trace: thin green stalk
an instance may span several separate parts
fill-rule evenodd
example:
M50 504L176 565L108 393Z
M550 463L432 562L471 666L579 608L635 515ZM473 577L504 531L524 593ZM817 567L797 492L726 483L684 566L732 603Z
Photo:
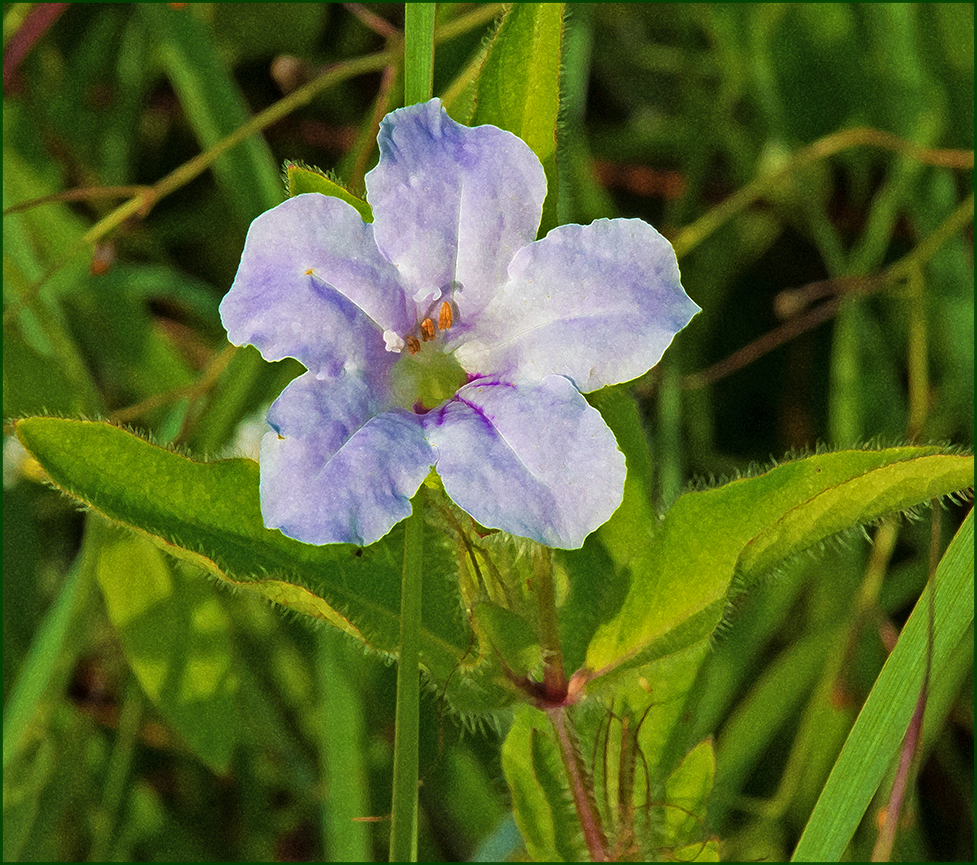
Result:
M405 104L410 105L427 101L431 98L433 91L433 71L435 3L406 3L405 11Z
M101 805L93 816L95 828L88 861L95 862L112 861L111 846L123 816L125 790L132 771L132 767L139 729L143 714L143 698L139 687L134 678L130 678L120 716L116 743L113 749L103 790Z
M369 813L367 773L365 748L366 722L360 684L357 677L358 666L344 635L335 628L321 628L318 632L316 663L322 718L322 734L320 750L321 772L327 788L320 805L322 817L323 843L327 862L363 862L372 858L370 824L359 819Z
M417 844L419 701L419 638L421 615L424 522L422 489L412 501L412 513L406 522L400 629L400 648L397 684L390 861L417 861ZM408 3L405 7L405 44L404 48L405 104L409 105L429 100L432 94L435 3Z
M931 502L933 513L928 587L930 592L927 608L927 629L926 660L923 680L920 692L900 753L900 757L889 800L884 813L885 819L881 827L872 855L872 862L890 861L910 775L918 762L923 744L923 727L925 711L928 703L933 661L933 647L935 639L935 600L937 588L935 578L940 557L941 517L940 502L935 499Z
M417 842L419 701L419 634L420 630L424 519L423 518L423 489L412 501L412 513L406 522L400 630L400 650L397 682L390 861L416 861Z

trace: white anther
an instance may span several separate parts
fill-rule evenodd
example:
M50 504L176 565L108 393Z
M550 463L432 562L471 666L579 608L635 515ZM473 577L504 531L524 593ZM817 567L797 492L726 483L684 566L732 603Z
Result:
M383 332L386 351L400 353L405 345L405 340L392 330L387 330Z

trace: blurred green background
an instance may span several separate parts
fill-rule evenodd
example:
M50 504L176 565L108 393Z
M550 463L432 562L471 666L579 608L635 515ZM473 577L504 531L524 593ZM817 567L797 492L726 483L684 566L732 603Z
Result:
M250 220L282 199L281 164L289 158L332 170L357 193L375 157L376 122L402 100L402 77L393 63L404 10L394 4L4 4L4 208L74 189L77 195L4 215L4 699L32 687L28 733L4 752L4 858L8 860L289 860L387 858L384 820L350 823L347 815L382 818L389 810L395 668L252 598L217 589L189 567L127 553L128 571L106 575L106 550L126 543L44 484L13 443L9 420L37 413L110 418L200 458L254 451L262 411L300 367L262 362L252 350L229 351L216 308L232 281ZM561 222L641 216L677 243L686 291L704 310L678 338L661 365L636 385L655 466L656 505L664 508L692 482L730 477L792 452L870 442L942 441L973 448L973 229L964 207L973 190L974 24L971 4L573 4L565 33L564 103L558 152ZM873 527L874 547L854 536L793 564L733 602L702 682L698 728L716 735L718 768L709 821L727 860L788 858L855 716L927 578L932 514ZM165 717L132 672L133 648L119 639L104 598L106 584L153 573L218 606L220 650L236 684L227 702L192 718ZM519 856L497 754L505 717L476 723L444 714L436 692L423 702L420 859ZM922 760L894 855L907 861L966 860L973 856L973 628L949 677L933 686ZM458 112L480 50L501 7L441 3L434 89ZM323 73L331 78L308 99L184 184L177 175L148 212L135 209L109 231L92 228L138 191L105 187L153 186L271 105ZM924 244L961 207L965 218L903 281L870 279ZM200 725L234 745L227 771L198 759L192 739ZM731 196L755 189L749 205L705 233L689 230ZM839 140L825 158L804 159L805 147L858 126L891 134ZM879 799L847 851L852 859L870 858ZM970 504L957 502L940 514L944 548Z

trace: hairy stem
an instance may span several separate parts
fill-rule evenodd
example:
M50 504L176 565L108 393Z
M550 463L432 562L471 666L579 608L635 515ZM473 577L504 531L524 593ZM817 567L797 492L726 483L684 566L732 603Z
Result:
M581 754L569 725L566 707L558 707L548 713L555 728L575 808L591 861L598 862L607 862L606 844L600 820Z
M567 681L565 675L557 612L551 550L544 547L536 547L533 556L533 581L539 616L540 637L544 667L544 687L547 701L554 703L563 702L567 693Z

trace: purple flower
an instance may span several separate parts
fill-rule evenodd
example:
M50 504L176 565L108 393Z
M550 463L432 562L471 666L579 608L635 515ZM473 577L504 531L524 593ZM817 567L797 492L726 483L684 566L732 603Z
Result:
M657 362L672 339L699 309L681 287L675 254L654 228L637 219L599 220L588 226L564 225L534 242L546 189L543 168L529 147L516 136L492 126L468 128L452 121L436 99L393 112L380 124L380 164L366 176L367 197L376 221L366 224L352 206L321 194L298 195L257 218L251 225L235 282L221 305L221 317L233 344L253 343L269 361L294 356L309 370L287 386L270 410L261 450L260 501L265 524L303 542L370 544L383 536L411 511L410 500L434 466L448 495L479 523L557 547L575 548L616 510L622 499L626 463L609 428L581 394L640 376Z

